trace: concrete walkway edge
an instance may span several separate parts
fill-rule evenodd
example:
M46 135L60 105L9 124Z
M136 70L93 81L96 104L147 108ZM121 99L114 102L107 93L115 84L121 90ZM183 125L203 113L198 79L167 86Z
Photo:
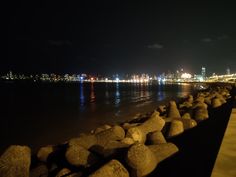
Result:
M231 113L229 121L225 132L221 146L213 169L211 177L235 177L236 175L236 108L233 108Z

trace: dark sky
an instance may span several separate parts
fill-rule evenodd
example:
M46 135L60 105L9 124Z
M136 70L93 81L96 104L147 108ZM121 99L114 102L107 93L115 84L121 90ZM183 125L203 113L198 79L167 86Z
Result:
M133 1L124 0L124 1L113 0L105 1L100 0L94 1L85 0L87 1L79 1L75 4L69 2L59 3L20 2L8 4L6 15L8 20L8 59L1 62L0 68L2 73L11 70L18 72L32 73L43 72L70 73L77 73L110 74L117 73L121 74L128 73L151 73L155 74L170 70L172 71L181 68L191 72L200 73L201 66L205 66L208 74L217 73L224 73L227 67L236 72L236 7L232 4L221 1L206 0L168 1L149 0Z

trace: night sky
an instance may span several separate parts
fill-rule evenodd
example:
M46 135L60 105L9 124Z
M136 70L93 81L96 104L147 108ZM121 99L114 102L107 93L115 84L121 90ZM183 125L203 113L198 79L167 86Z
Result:
M122 1L115 0L103 1L102 0L92 1L87 0L78 2L73 4L68 1L52 3L20 2L8 4L6 15L8 22L8 56L7 60L2 60L0 66L1 72L6 72L10 70L20 73L40 73L44 72L53 73L76 73L107 74L143 73L158 74L169 70L174 72L178 69L183 68L187 71L196 73L200 73L201 67L205 66L207 70L207 74L210 75L214 72L223 74L228 66L232 72L236 72L236 7L232 4L226 3L226 1L211 1L207 0L187 1L157 1L142 0L140 1L130 1L126 0Z

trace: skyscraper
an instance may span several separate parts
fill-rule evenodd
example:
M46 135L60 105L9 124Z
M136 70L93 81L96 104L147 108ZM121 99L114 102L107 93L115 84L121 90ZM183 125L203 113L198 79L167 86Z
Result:
M201 69L201 74L203 79L205 79L206 75L206 69L207 68L203 67Z
M226 74L229 75L230 75L230 68L227 68L226 70Z

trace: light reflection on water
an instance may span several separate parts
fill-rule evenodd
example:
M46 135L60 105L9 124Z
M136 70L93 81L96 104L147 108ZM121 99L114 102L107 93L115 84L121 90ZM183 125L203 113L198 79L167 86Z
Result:
M190 84L179 84L175 85L161 84L150 84L146 83L140 84L131 84L127 85L120 83L105 84L89 83L80 83L80 98L79 100L81 109L79 110L83 111L88 108L92 111L96 111L96 107L100 107L103 105L107 107L121 108L123 106L129 105L133 105L139 107L143 106L147 104L166 101L166 99L170 99L182 97L186 97L190 93L192 88Z
M120 98L119 83L116 83L116 87L115 98L115 107L118 107L120 103L121 99Z
M178 89L177 96L182 98L183 97L187 97L189 94L191 90L190 84L184 83L180 84L178 84Z
M160 101L164 100L166 96L166 92L164 92L162 87L164 86L161 84L158 85L157 94L157 100Z
M96 98L94 88L94 84L95 83L91 82L90 93L90 105L91 111L95 111L96 107Z
M3 106L2 110L6 111L5 118L1 119L1 123L2 127L1 132L4 147L11 144L30 144L34 147L44 144L62 142L77 135L82 132L90 130L102 124L116 123L122 121L132 118L136 113L145 113L154 110L158 104L164 103L170 99L185 96L191 93L192 89L192 85L170 85L146 84L98 83L48 84L16 84L1 84L1 102Z
M84 91L83 84L80 84L80 106L83 107L85 102Z

